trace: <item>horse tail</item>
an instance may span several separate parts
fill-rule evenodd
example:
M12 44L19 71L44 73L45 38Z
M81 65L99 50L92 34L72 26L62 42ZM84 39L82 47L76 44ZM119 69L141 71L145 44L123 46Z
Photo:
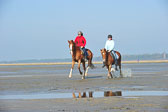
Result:
M92 69L96 68L95 67L93 63L92 64L92 60L91 59L89 67Z
M96 68L95 67L92 62L93 57L93 53L88 49L88 55L89 53L88 60L88 66L92 69Z
M118 60L121 61L121 55L117 50L116 53L119 57Z
M121 55L117 50L116 52L118 56L119 56L118 61L119 68L121 69Z

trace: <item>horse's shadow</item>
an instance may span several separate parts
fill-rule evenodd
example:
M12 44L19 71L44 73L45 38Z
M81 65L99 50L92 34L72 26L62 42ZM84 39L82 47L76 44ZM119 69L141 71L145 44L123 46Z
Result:
M87 76L86 79L93 79L98 78L102 78L104 76Z

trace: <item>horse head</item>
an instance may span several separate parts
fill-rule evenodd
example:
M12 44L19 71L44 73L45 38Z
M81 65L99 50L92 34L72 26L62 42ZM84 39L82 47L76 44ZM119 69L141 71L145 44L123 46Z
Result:
M105 48L104 48L99 51L101 51L102 59L103 57L103 62L107 61L106 60L106 55L107 53Z
M75 49L75 42L72 40L68 40L70 51L71 54L73 54L73 52Z

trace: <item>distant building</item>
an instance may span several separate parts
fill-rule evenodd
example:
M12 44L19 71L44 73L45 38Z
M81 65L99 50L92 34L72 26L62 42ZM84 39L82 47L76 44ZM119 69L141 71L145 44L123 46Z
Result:
M163 59L166 59L166 52L164 52L163 55Z

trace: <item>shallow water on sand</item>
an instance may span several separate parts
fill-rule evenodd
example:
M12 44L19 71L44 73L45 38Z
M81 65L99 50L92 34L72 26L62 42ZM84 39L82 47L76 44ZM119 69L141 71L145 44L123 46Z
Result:
M135 98L142 96L168 96L168 91L114 91L116 92L108 91L100 92L102 91L95 91L97 92L89 91L91 92L87 92L71 93L55 93L39 94L31 94L25 95L27 94L22 95L24 94L16 95L0 95L0 99L48 99L65 98L97 98L106 97L119 96L127 98L128 96L128 98L137 97Z
M33 73L33 76L40 75L65 75L69 74L71 66L72 65L33 65L29 66L0 66L0 77L28 77L29 74L31 76ZM122 70L126 72L131 70L132 74L137 73L143 73L158 72L162 71L167 70L168 66L168 63L138 63L136 64L122 64ZM106 68L102 68L102 65L100 64L95 64L96 68L94 69L89 69L89 73L92 74L107 74L107 70ZM73 74L79 74L77 67L77 65L75 65L75 67L73 71ZM82 66L81 65L81 70L83 70Z
M148 91L149 90L155 90L147 87L153 87L154 81L151 85L143 85L143 83L137 83L139 84L138 86L135 79L133 82L126 85L115 84L117 82L114 82L115 86L115 90L122 90L120 91L116 91L112 92L112 91L107 92L100 88L105 87L107 86L108 90L112 90L106 84L111 84L110 81L107 83L101 85L97 87L94 82L91 84L95 85L91 89L94 91L81 92L80 94L78 93L71 93L74 89L74 84L71 89L71 87L72 86L63 86L59 85L56 89L61 87L62 90L70 90L66 93L62 93L57 91L53 91L49 93L45 90L49 90L51 88L47 88L49 83L50 82L43 82L43 80L40 82L39 78L43 79L46 77L40 77L43 76L63 76L67 78L63 81L67 80L70 81L77 80L75 84L80 83L86 83L80 79L68 79L68 75L70 71L71 65L34 65L30 66L0 66L0 78L1 80L8 89L4 88L4 86L1 86L0 97L0 99L42 99L63 98L76 98L84 96L88 96L86 97L92 96L93 98L106 97L107 93L111 96L133 97L146 96L168 96L168 91L162 91L165 87L160 91ZM138 63L136 64L122 64L122 69L125 74L128 75L136 74L135 78L140 77L151 77L155 76L153 74L158 75L157 72L163 71L167 71L168 65L168 63L148 63L142 64ZM102 64L95 64L96 68L94 69L89 69L89 74L96 74L96 76L94 76L93 80L89 80L90 81L94 81L99 78L99 79L106 78L107 73L107 69L106 68L102 68ZM147 91L128 91L125 90L125 86L126 87L133 90L137 89L138 90L143 90L144 88L148 88ZM77 66L76 64L73 73L73 75L79 76L79 72L78 71ZM25 80L32 82L30 83L22 82L18 83L16 79L27 79L29 80ZM31 94L31 87L32 88L36 89L41 89L33 93L33 91ZM11 84L17 84L13 87L17 87L15 89L11 88L10 89ZM41 87L43 87L44 83L44 87L45 92L43 93L38 93L42 91L44 91L40 88ZM7 80L9 80L9 85L5 85ZM55 83L50 83L52 84L48 87L52 87ZM40 84L43 86L35 87L34 87L35 86ZM132 78L131 80L127 80L128 82L132 82ZM164 74L164 77L167 77L167 74ZM82 90L78 88L78 92ZM26 92L30 92L30 94L26 94ZM71 81L68 85L73 83ZM95 88L99 89L97 92ZM159 87L160 89L160 86L154 85L155 86ZM88 77L91 79L91 75ZM32 77L30 79L26 77ZM152 74L152 75L149 76L148 74ZM41 76L37 78L36 76ZM30 91L26 90L30 89ZM51 78L50 80L47 81L51 81ZM19 90L20 88L20 91L16 91ZM118 73L120 72L115 72ZM35 79L33 78L36 77ZM61 79L56 79L59 80ZM33 83L32 85L30 84Z

